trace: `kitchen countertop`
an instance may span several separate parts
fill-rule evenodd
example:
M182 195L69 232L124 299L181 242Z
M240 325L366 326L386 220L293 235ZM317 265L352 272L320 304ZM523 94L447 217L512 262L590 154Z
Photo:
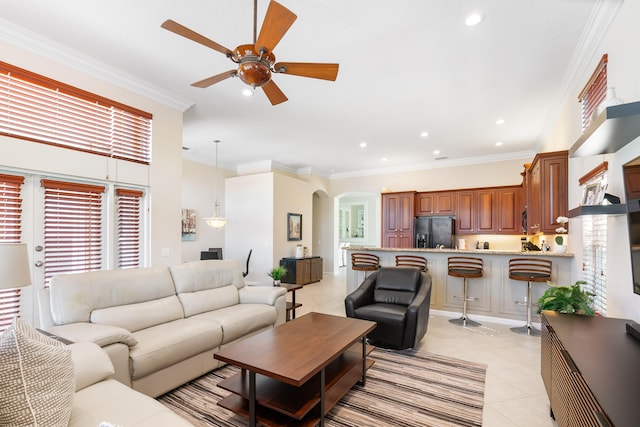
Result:
M354 251L367 251L390 252L406 252L429 253L451 253L462 254L485 255L504 255L539 256L574 258L574 253L569 252L563 253L559 253L551 251L521 251L494 249L454 249L448 248L440 249L418 248L391 248L369 247L348 246L343 249Z

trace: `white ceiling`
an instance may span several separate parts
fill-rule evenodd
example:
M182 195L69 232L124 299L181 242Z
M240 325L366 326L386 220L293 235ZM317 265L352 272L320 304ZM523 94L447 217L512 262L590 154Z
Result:
M168 93L185 107L183 142L185 159L214 162L214 139L219 139L219 165L241 169L270 161L292 171L307 170L327 176L345 176L382 169L403 170L432 164L439 157L460 161L480 156L519 157L535 152L550 129L577 71L583 72L576 58L589 48L584 41L597 32L598 17L610 0L279 0L299 17L274 51L279 62L338 62L340 68L336 82L276 74L274 80L290 100L272 107L260 89L250 98L240 95L244 85L239 79L229 79L205 89L190 87L191 83L235 67L224 55L160 28L162 22L170 18L231 49L253 41L253 0L57 0L0 0L2 35L26 39L35 37L66 62L109 64L110 74L123 72L126 80ZM463 20L472 12L481 12L485 19L476 27L466 27ZM259 29L268 4L267 0L258 0L258 25ZM503 118L506 124L496 125L496 119ZM422 131L429 131L427 139L420 136Z

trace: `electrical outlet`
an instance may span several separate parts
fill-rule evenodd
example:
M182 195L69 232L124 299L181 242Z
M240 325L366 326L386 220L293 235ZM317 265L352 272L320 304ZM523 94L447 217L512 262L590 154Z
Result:
M161 251L161 256L164 257L169 257L170 255L170 249L168 248L162 248Z

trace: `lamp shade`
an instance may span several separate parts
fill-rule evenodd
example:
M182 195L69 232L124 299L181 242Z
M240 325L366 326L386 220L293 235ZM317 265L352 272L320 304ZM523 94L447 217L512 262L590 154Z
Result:
M31 285L31 281L27 248L27 244L13 243L0 243L0 289L12 289Z

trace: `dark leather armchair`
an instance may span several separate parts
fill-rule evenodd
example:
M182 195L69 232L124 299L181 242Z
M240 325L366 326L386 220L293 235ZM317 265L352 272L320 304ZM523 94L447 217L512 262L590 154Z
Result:
M431 290L431 278L430 274L413 267L384 267L368 276L357 289L345 298L345 307L347 317L363 319L377 322L377 327L367 336L375 346L402 349L416 347L426 333L428 321Z

